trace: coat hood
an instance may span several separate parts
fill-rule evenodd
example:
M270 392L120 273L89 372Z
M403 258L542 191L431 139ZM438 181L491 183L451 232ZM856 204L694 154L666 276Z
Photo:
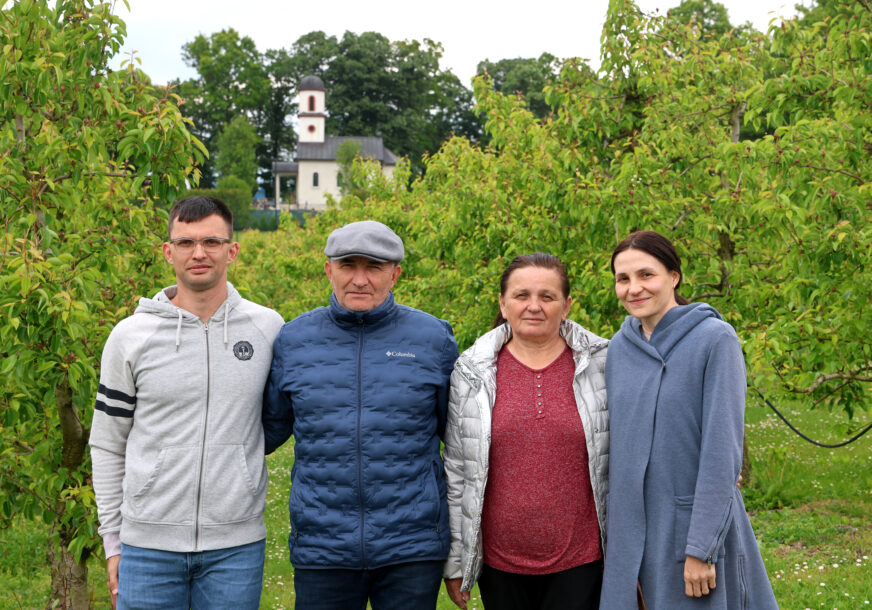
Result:
M705 303L694 303L687 305L680 305L668 310L654 329L649 341L643 337L640 319L629 315L622 324L621 329L623 334L629 341L651 357L660 360L666 359L673 348L692 330L705 320L712 318L723 320L721 314L711 306Z

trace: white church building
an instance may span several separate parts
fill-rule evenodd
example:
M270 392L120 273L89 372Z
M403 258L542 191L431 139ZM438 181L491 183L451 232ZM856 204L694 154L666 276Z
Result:
M302 79L298 88L298 138L294 162L273 161L273 172L275 183L275 194L279 194L280 177L296 176L296 193L293 207L301 209L322 210L326 208L328 194L338 201L342 197L338 183L339 165L336 159L338 150L343 143L349 140L359 143L361 155L365 158L379 161L384 173L390 177L397 162L397 156L385 146L381 137L345 136L327 136L326 131L326 87L318 76L308 76Z

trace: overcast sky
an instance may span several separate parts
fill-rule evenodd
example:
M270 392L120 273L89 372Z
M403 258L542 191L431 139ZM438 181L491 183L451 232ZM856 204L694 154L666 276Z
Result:
M598 67L599 40L609 0L442 0L437 3L391 0L242 0L129 0L130 11L118 0L115 12L128 24L123 53L135 51L143 69L156 83L163 84L174 78L190 78L197 74L181 60L181 47L201 33L207 35L229 27L253 39L260 51L290 47L301 35L318 30L340 38L347 29L354 32L377 31L392 40L421 40L428 38L442 44L444 51L441 67L449 69L468 86L479 61L521 57L537 57L546 51L559 58L581 57ZM764 32L772 18L793 16L795 0L722 0L734 25L750 21ZM681 0L636 0L642 10L663 13ZM112 63L116 69L127 56L118 55Z

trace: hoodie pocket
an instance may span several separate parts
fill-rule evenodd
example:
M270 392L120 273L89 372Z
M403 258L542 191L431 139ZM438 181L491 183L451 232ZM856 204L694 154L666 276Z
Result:
M196 496L195 470L193 460L197 448L193 446L172 446L162 448L154 465L145 482L132 497L132 514L127 515L132 519L158 523L187 524L193 521L193 508ZM131 482L135 480L136 473L130 472Z
M242 444L208 446L203 465L204 471L200 513L205 524L227 523L247 520L263 512L266 483L264 465L260 464L255 476L252 475Z

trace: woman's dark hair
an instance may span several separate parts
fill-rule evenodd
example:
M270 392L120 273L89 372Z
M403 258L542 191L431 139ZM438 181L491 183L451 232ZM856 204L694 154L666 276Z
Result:
M635 249L646 253L653 257L663 264L668 271L675 271L680 275L675 288L675 300L680 305L686 305L690 302L678 294L678 290L681 285L682 275L680 258L673 244L665 237L654 231L644 230L634 232L618 244L612 253L611 262L611 272L615 275L615 260L618 254L630 249Z
M554 270L558 275L560 279L562 293L564 298L568 298L570 289L568 276L565 264L557 257L553 255L540 252L518 256L514 258L506 268L500 278L500 295L505 295L510 277L515 270L527 267L533 267ZM502 315L501 311L498 311L493 327L494 329L507 321Z

